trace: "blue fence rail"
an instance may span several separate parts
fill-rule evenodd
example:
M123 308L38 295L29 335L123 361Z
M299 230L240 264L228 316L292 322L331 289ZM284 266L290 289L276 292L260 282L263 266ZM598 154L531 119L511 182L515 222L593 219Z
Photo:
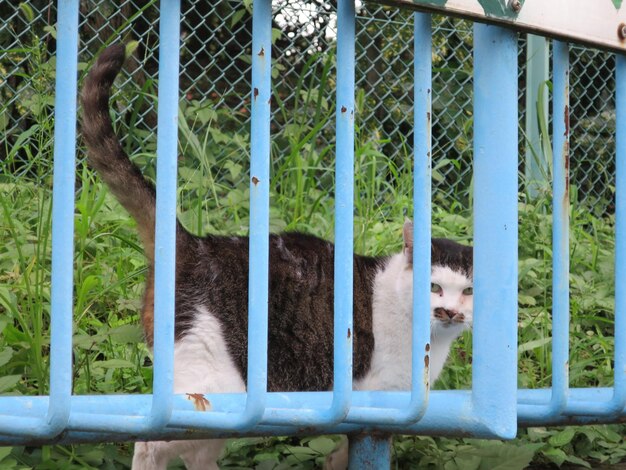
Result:
M414 253L413 360L410 392L356 392L352 390L352 339L346 332L352 330L352 293L354 186L354 98L355 16L353 0L338 0L337 39L335 273L334 388L333 392L267 393L267 334L271 68L271 1L254 0L251 107L252 113L250 188L250 258L248 388L245 394L206 394L213 408L209 412L197 411L187 397L173 394L174 292L177 139L179 30L180 1L161 1L159 85L154 363L153 395L76 396L71 393L73 233L78 30L79 0L59 0L53 215L51 382L49 397L0 397L0 444L166 439L252 435L365 432L438 434L499 438L514 438L519 425L610 422L626 417L626 335L615 334L615 384L613 388L570 389L568 385L569 272L568 93L568 44L554 41L553 119L554 225L553 386L547 390L517 390L518 188L517 32L497 26L476 24L474 34L474 313L472 390L428 391L427 345L429 341L431 177L431 19L427 13L415 13ZM617 151L615 332L625 332L626 227L626 57L618 54L616 58ZM360 440L355 452L377 449L378 441Z

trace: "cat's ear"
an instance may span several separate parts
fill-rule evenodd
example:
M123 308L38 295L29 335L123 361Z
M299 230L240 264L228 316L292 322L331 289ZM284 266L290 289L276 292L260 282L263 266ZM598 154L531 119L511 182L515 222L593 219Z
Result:
M410 219L405 219L403 230L403 239L404 243L403 248L403 252L408 266L412 266L413 262L413 223Z
M434 241L434 239L431 239L431 259L435 257L435 255L439 253L439 249L437 244Z

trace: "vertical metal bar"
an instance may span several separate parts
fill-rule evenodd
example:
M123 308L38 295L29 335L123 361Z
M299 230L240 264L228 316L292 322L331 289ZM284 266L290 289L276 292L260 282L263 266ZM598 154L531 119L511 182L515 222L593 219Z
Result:
M55 110L52 221L52 264L51 309L50 390L46 416L9 418L5 415L0 421L0 431L13 436L24 435L31 439L53 438L65 429L70 418L72 379L73 276L74 207L76 136L78 29L79 0L58 0L57 50L57 60L55 88Z
M419 419L426 410L430 383L430 372L428 367L430 356L430 292L431 270L431 120L432 58L431 18L429 14L414 13L414 20L414 204L413 217L414 223L413 278L412 383L412 393L407 415L415 420Z
M60 431L66 424L69 418L72 381L73 267L74 208L76 132L78 31L78 18L79 2L75 0L62 0L58 2L57 51L57 72L55 92L55 128L52 227L52 245L51 332L50 397L47 421L50 427L47 431L52 435Z
M153 399L149 425L155 428L166 426L172 412L174 358L175 261L177 161L179 85L180 0L162 0L160 7L160 24L158 103L157 165L157 182L155 241L154 338L154 366Z
M616 72L615 76L616 92L615 106L616 110L616 177L615 246L615 313L614 336L615 348L614 381L613 412L621 413L626 405L626 249L626 56L616 53Z
M265 407L267 396L268 287L269 265L269 171L270 137L271 75L271 0L254 0L252 56L251 137L250 200L249 271L248 317L248 356L247 389L245 408L240 412L214 410L210 413L193 412L182 410L175 410L169 423L171 427L193 427L198 429L225 430L240 430L249 429L261 420L266 412Z
M250 186L249 291L248 357L246 413L250 422L260 420L264 413L267 385L268 294L269 250L269 172L270 136L271 67L271 0L255 0L253 7L252 82L251 163Z
M553 294L552 311L552 386L550 402L541 404L520 403L520 411L528 419L547 419L561 414L567 405L569 390L568 365L569 359L569 192L569 44L558 41L553 41L553 143L552 149L553 161L553 224L552 229L553 275L552 290Z
M387 435L358 435L356 436L351 436L349 440L349 470L378 470L389 469L391 464L391 437Z
M353 224L354 202L354 123L355 13L354 0L339 0L337 10L337 81L336 104L336 137L335 218L334 291L334 368L333 403L328 420L342 420L347 414L350 406L352 387L352 368L353 294Z
M424 415L428 404L428 394L430 378L428 366L430 355L430 289L431 267L430 259L431 245L431 116L432 58L431 18L430 14L414 13L414 20L414 206L413 219L414 223L413 278L412 365L412 386L410 402L404 406L397 408L370 407L366 408L352 408L346 420L353 423L402 424L414 423Z
M541 151L541 140L538 123L539 115L547 124L548 120L548 89L545 85L548 79L549 69L549 48L547 39L541 36L527 34L526 88L526 119L525 126L527 139L525 157L525 181L528 194L534 199L542 187L547 187L549 175L547 156ZM539 103L543 103L540 110ZM544 98L539 101L539 97Z
M616 92L615 106L616 110L616 178L615 211L615 292L614 353L615 357L614 370L614 385L612 398L608 401L595 400L591 402L581 401L572 401L567 408L567 414L576 415L595 416L618 415L623 413L626 402L626 334L626 284L624 280L626 275L626 56L616 53L616 72L615 76Z
M553 226L552 235L553 257L553 280L552 343L553 347L552 366L552 396L549 413L559 414L566 406L569 380L568 369L569 355L569 204L569 44L554 40L553 45L553 192Z
M518 241L517 201L518 177L517 37L515 32L494 26L475 24L474 29L474 286L473 401L476 411L485 423L501 435L516 436L517 339Z

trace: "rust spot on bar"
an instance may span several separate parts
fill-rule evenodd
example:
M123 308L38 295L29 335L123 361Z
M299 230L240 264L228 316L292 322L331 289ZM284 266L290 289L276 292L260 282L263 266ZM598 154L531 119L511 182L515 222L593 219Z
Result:
M567 209L567 207L569 200L569 143L567 139L566 139L563 145L563 154L564 172L565 184L564 205Z
M198 411L206 411L211 409L211 406L209 400L205 398L204 394L196 393L187 393L187 400L193 401L195 410Z
M251 180L254 185L256 186L260 181L256 176L252 176Z
M427 117L427 119L429 126L431 122L431 113L429 112L426 113Z
M345 113L347 110L348 109L344 106L342 106L341 109L341 113Z
M425 351L428 352L429 352L431 348L430 343L426 343L425 347Z
M259 92L258 88L255 87L253 91L253 96L256 101L257 96L258 98Z
M626 23L620 23L618 27L618 29L617 33L618 37L621 41L625 41L626 39Z
M258 56L263 57L265 53L263 46L258 54Z
M351 337L351 332L350 328L348 328L347 333L347 338L350 339Z
M424 360L425 368L428 368L429 366L429 356L427 353L424 357Z
M564 136L568 136L570 131L569 124L569 108L567 104L564 109L564 119L565 129Z

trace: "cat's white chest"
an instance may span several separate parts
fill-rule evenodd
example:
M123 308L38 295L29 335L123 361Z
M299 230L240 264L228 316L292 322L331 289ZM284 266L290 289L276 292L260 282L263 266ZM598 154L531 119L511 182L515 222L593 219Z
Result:
M403 275L406 268L400 254L391 258L385 270L378 274L374 282L373 305L373 329L375 344L369 371L363 378L355 381L354 386L355 390L406 390L411 388L411 313L407 308L406 296L412 296L412 277Z

